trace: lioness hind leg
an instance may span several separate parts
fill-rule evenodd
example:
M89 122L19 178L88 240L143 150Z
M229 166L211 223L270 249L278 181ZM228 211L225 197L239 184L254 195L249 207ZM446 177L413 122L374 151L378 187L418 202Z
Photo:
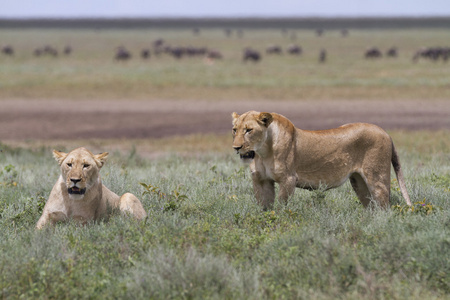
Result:
M357 195L362 204L367 207L372 199L377 202L377 204L384 208L389 207L390 189L390 185L389 178L385 179L373 176L368 178L363 176L359 173L355 173L351 175L350 180L351 184Z
M362 204L366 207L370 204L371 198L372 196L364 179L360 174L356 173L355 173L350 176L350 180L352 187L357 195Z
M388 208L389 206L390 194L390 179L389 177L385 178L379 177L375 177L377 178L373 180L371 179L368 180L368 185L369 185L372 192L372 196L373 200L377 202L377 204L383 208Z
M130 193L124 193L120 198L119 203L119 207L122 212L128 212L135 216L134 217L138 219L142 219L146 217L148 215L147 214L141 203L138 198L134 195Z

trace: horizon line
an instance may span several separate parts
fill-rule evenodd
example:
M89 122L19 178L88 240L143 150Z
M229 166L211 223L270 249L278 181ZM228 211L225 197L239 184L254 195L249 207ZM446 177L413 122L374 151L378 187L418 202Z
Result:
M0 16L0 20L95 20L103 19L106 20L116 19L127 20L150 20L152 19L159 20L163 19L168 20L175 20L180 19L184 20L207 19L238 20L239 19L258 19L256 20L265 19L441 19L450 18L450 14L446 15L337 15L333 16L329 15L326 16L320 15L290 16L254 16L250 15L246 16L58 16L60 17L52 16L13 16L15 17L7 16Z

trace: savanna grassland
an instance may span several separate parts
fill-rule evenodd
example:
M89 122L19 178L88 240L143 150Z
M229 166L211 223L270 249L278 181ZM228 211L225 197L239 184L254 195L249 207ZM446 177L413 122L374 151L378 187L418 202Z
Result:
M47 112L44 131L79 118L87 135L80 138L67 127L67 137L50 138L36 131L31 138L15 138L6 132L33 130L9 120L0 131L0 294L6 299L297 299L449 299L450 295L450 130L450 62L421 59L414 64L411 57L422 47L450 46L450 32L445 28L381 29L351 29L345 38L337 26L318 37L313 29L243 29L241 37L235 27L228 38L222 28L201 28L198 35L191 28L107 29L54 29L0 28L0 47L12 45L14 56L0 54L0 113L4 119L11 113L24 120ZM202 134L202 115L195 115L199 122L180 131L152 138L129 138L88 128L106 124L121 111L141 110L146 113L178 112L175 119L164 116L167 126L195 110L214 114L213 119L228 120L225 128L231 127L229 116L232 111L258 107L281 108L294 116L303 103L318 104L313 117L324 121L334 113L337 121L344 113L352 121L359 112L371 121L390 111L393 119L407 115L416 121L414 126L400 126L385 120L400 156L414 209L406 207L394 176L391 185L391 209L363 209L349 183L330 191L297 190L286 206L276 203L271 211L262 211L255 201L249 171L231 150L231 136L219 127L216 133ZM110 218L83 226L70 222L36 231L34 227L60 170L51 155L51 149L69 150L84 145L94 151L110 151L110 157L101 172L104 184L117 193L132 192L140 198L149 217L141 223L115 211ZM167 45L206 47L220 51L224 59L212 61L199 57L176 59L167 54L140 59L139 52L161 37ZM394 46L398 48L398 58L363 59L364 51L373 45L384 51ZM266 55L264 50L271 45L286 47L296 43L304 49L302 55ZM69 44L74 51L69 55L34 57L33 49L50 45L60 50ZM245 46L261 51L262 59L259 63L242 62L242 53ZM118 46L125 46L133 55L129 61L114 61L114 54ZM142 123L129 128L151 127L151 118L136 114L135 119ZM327 50L326 63L318 63L319 50ZM130 125L119 118L113 122L119 127ZM164 132L164 123L158 123L154 130ZM66 103L69 108L64 114L60 108ZM101 125L93 116L101 116ZM390 109L377 110L385 104Z
M140 29L136 30L80 29L2 29L0 46L11 45L16 49L13 57L0 56L2 66L0 98L4 98L123 99L204 99L208 100L247 99L291 100L306 99L424 99L449 97L450 71L446 64L421 60L414 65L412 59L416 51L424 47L445 47L450 34L447 28L428 29L350 30L348 36L343 37L339 28L324 31L322 37L317 37L314 30L264 29L242 30L242 37L235 28L227 39L223 29L200 29L199 35L194 35L192 28L175 29ZM220 51L224 58L211 65L198 58L185 58L178 60L168 55L153 56L147 60L139 59L140 51L145 48L151 49L156 39L162 39L167 46L204 47ZM398 58L387 58L377 62L362 58L368 47L378 47L383 53L393 46L398 48ZM242 52L248 46L261 52L263 59L261 64L243 63ZM46 55L34 57L33 50L49 45L59 50L59 59ZM114 62L114 53L120 45L131 52L133 59L120 63ZM273 44L283 47L284 55L265 55L265 49ZM302 56L286 55L286 48L293 44L301 46L303 51ZM318 64L319 52L322 48L327 51L326 64ZM65 57L61 52L66 45L73 47L73 53Z

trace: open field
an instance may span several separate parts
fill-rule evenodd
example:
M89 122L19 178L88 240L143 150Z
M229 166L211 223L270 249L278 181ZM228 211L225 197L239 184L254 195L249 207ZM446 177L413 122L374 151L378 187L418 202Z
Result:
M286 206L278 205L271 211L263 213L254 200L249 171L234 154L205 152L195 157L179 156L176 151L162 158L145 159L133 150L122 155L115 151L102 171L103 182L118 194L128 191L138 195L149 214L148 220L141 223L117 214L105 221L81 227L73 223L63 224L37 232L34 228L45 200L58 176L59 169L48 148L33 151L2 146L0 201L0 249L0 289L3 298L68 298L203 299L207 298L264 299L282 298L295 299L406 299L449 299L449 193L450 180L449 157L450 145L447 132L393 132L399 150L411 199L416 204L414 213L406 210L395 180L392 181L392 205L401 205L390 210L365 210L358 201L349 184L327 192L298 190ZM147 194L140 182L152 185L155 189ZM178 139L183 145L192 145L188 140Z
M222 29L201 29L199 35L194 35L191 28L180 30L69 30L5 29L0 32L1 46L10 45L15 49L13 56L0 55L0 140L99 139L159 138L166 136L228 132L231 111L243 112L249 109L275 111L285 114L298 126L305 129L322 129L337 126L343 123L360 121L375 123L387 129L450 129L450 68L447 62L422 59L415 63L411 60L414 53L422 47L447 46L448 31L441 29L387 30L350 30L348 36L343 37L338 29L325 31L319 38L313 30L243 30L243 37L238 37L235 29L228 38ZM159 38L168 46L206 47L222 52L224 59L212 61L199 57L185 57L177 59L168 54L155 55L152 43ZM398 57L367 60L363 58L366 47L375 46L384 51L394 46L398 48ZM259 63L241 62L244 47L251 47L261 52L262 59ZM57 58L47 55L33 56L33 50L49 45L60 51ZM114 55L118 46L125 46L133 57L127 61L114 61ZM284 49L284 55L265 55L265 48L276 44ZM303 52L300 56L288 55L285 50L293 43L302 47ZM318 63L318 55L321 48L328 50L326 63ZM146 47L153 53L147 61L140 58L139 52ZM60 52L67 44L74 50L69 56Z
M238 38L235 30L229 39L220 29L202 30L196 37L190 28L183 30L5 30L0 30L1 46L10 45L16 50L13 56L0 55L1 70L0 75L0 99L82 99L86 100L139 99L144 101L157 100L199 100L218 101L233 100L322 100L414 99L423 100L449 98L450 72L447 63L422 59L415 63L411 60L416 52L423 47L447 47L449 36L448 29L416 30L369 31L351 30L346 38L337 30L325 31L322 37L317 37L313 30L291 30L284 33L280 30L243 30L243 38ZM153 55L147 61L140 58L140 51L145 48L152 50L152 42L161 38L170 47L204 47L221 51L223 58L212 63L200 57L184 57L178 60L167 54ZM367 60L363 56L368 47L378 47L383 53L392 47L398 47L398 57ZM303 55L265 55L267 46L278 45L285 51L290 44L296 44L302 47ZM251 47L261 52L263 56L259 63L241 62L244 47ZM34 57L33 50L49 45L60 51L57 58L46 55ZM114 61L115 50L120 46L125 46L133 57L127 61ZM319 49L327 49L326 63L318 63ZM60 53L67 44L74 50L68 57Z
M244 29L240 38L235 26L230 37L225 36L223 29L214 27L193 35L192 28L174 29L0 29L0 47L12 45L15 55L0 55L0 298L67 299L71 298L116 299L450 299L450 62L423 60L412 62L413 54L422 47L450 46L450 33L444 29L350 30L347 38L341 35L340 28L326 29L323 36L317 37L313 29ZM296 126L306 129L324 129L350 122L372 122L384 127L391 135L399 152L414 210L406 209L395 179L391 185L391 209L386 211L376 208L365 211L348 183L328 192L298 190L286 206L276 204L272 211L262 212L254 197L248 167L241 164L231 148L231 113L251 110L280 112L290 118ZM107 220L82 226L70 222L35 232L34 227L60 170L51 155L51 149L69 150L84 145L95 152L109 151L111 155L101 173L104 183L116 193L132 192L140 198L149 215L145 222L138 222L117 213ZM212 61L199 57L174 58L166 53L142 60L138 54L144 47L153 51L152 42L160 38L168 45L206 47L221 51L224 59ZM364 50L372 45L385 51L395 45L399 50L398 58L363 59ZM285 48L292 43L304 48L301 56L265 54L265 47L276 44ZM68 44L74 49L70 55L34 57L33 49L50 45L61 51ZM258 63L242 62L242 51L246 46L259 50L264 58ZM129 61L114 61L117 46L125 46L133 55ZM327 62L318 63L319 50L327 49ZM155 189L147 190L138 183L150 184Z

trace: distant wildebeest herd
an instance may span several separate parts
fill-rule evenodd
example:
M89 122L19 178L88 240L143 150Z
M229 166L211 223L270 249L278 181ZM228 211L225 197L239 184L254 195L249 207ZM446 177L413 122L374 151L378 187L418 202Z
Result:
M59 53L57 49L49 45L47 45L42 47L34 49L33 53L35 57L36 56L49 55L47 56L57 57ZM3 47L2 47L1 51L4 55L13 56L14 54L14 49L11 45L7 45ZM63 49L62 54L67 55L71 54L72 50L73 49L69 46L65 46Z
M420 58L424 59L428 59L432 61L436 61L441 60L445 62L450 58L450 47L425 47L427 48L422 48L416 51L412 58L412 62L417 62ZM364 57L368 59L379 58L383 57L383 52L375 46L366 50ZM390 47L386 52L384 56L389 57L398 57L398 51L396 47Z
M157 39L151 43L150 47L141 49L139 55L141 59L149 59L154 56L167 55L171 56L178 60L187 57L202 57L210 61L219 60L225 58L220 50L215 49L211 49L205 46L201 47L185 46L171 46L162 39ZM428 47L417 50L413 56L411 61L416 62L420 59L427 59L433 61L441 60L445 62L450 56L450 47ZM302 47L296 44L291 44L284 49L279 45L271 45L265 48L265 55L282 55L285 53L289 55L298 56L302 55L303 51ZM62 50L58 51L55 47L48 45L33 49L33 56L38 57L43 56L56 57L60 54L67 56L73 52L72 47L68 45L64 46ZM378 59L383 57L394 58L399 56L397 47L392 47L383 52L377 47L370 47L364 52L363 57L367 59ZM245 47L242 51L242 61L258 62L262 60L263 52L252 47ZM133 56L131 51L124 46L120 46L115 49L113 58L117 61L125 61L130 60ZM14 56L15 52L13 46L6 45L0 48L0 53L6 56ZM323 64L327 59L328 50L322 48L319 53L318 61ZM321 28L316 31L316 36L320 37L325 33ZM348 36L348 30L341 30L341 35L344 37ZM226 28L225 33L226 37L230 37L232 31ZM243 30L237 30L237 37L242 38L243 34ZM200 29L194 29L194 36L200 35ZM287 34L287 30L283 30L283 35Z
M450 47L431 47L427 48L424 48L417 51L413 57L413 61L416 62L421 58L429 59L433 61L438 61L436 60L442 59L443 61L447 61L450 57Z

